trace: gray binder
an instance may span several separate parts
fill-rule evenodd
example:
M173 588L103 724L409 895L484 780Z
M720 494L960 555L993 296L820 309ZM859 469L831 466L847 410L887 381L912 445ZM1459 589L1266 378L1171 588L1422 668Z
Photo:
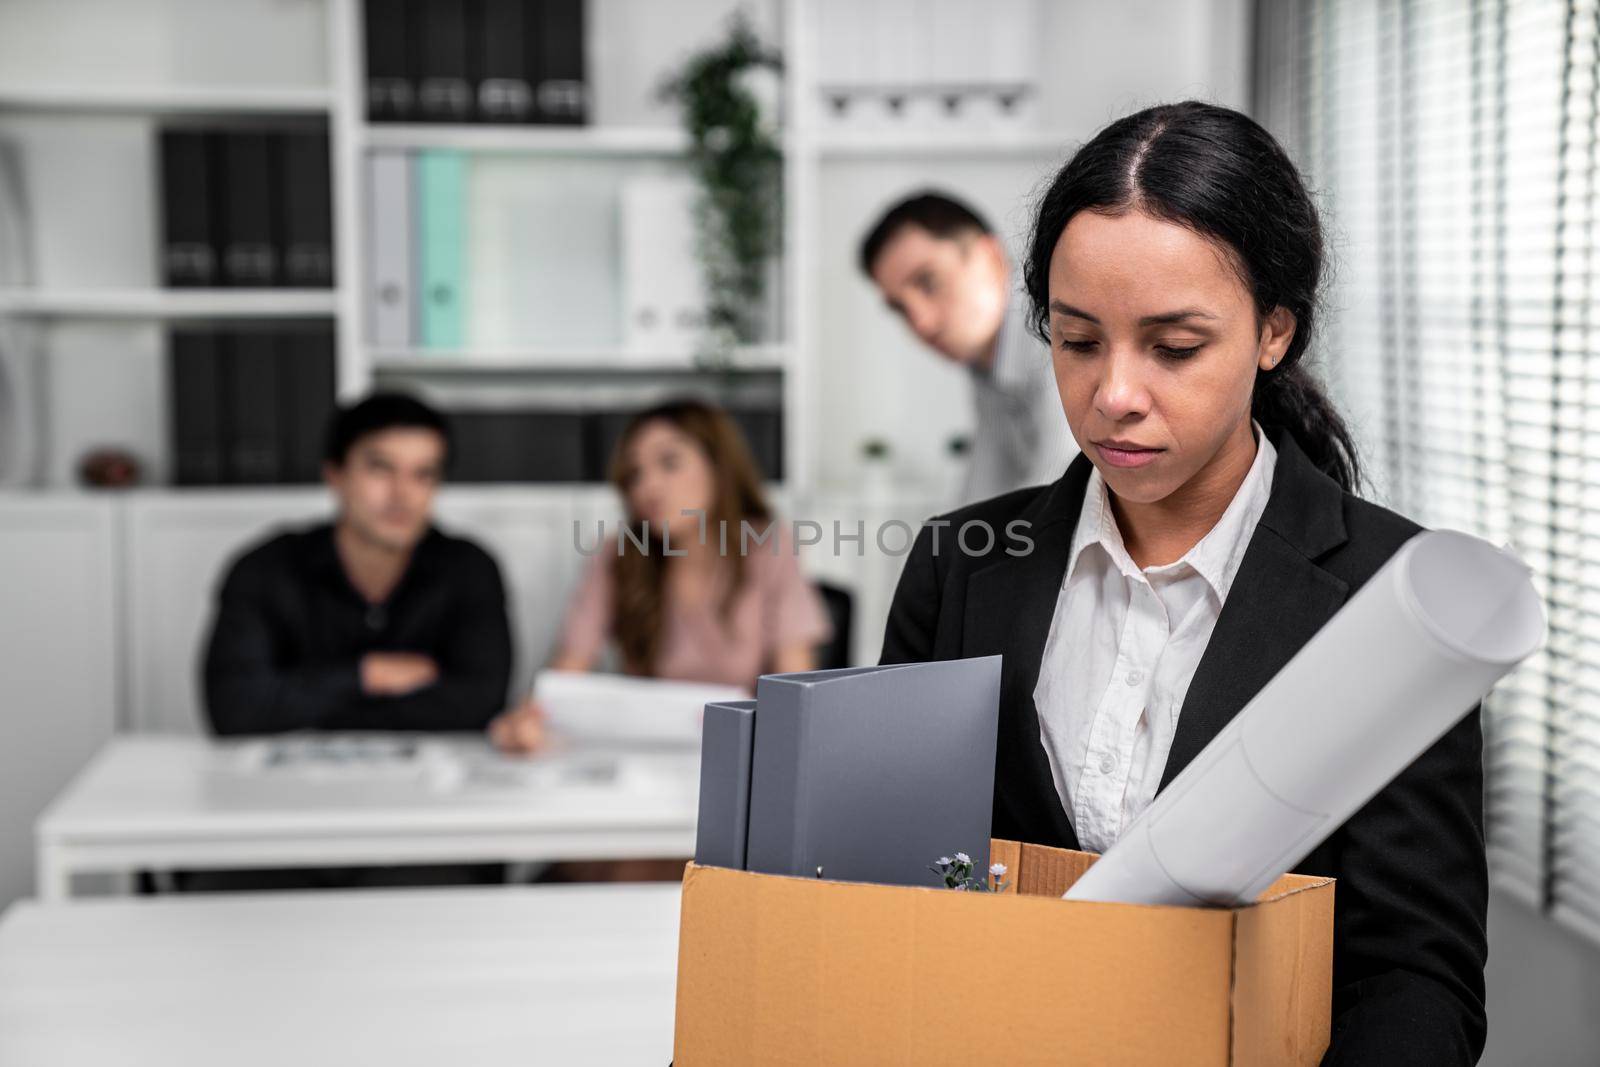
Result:
M413 346L414 280L413 243L414 212L411 159L408 153L388 150L371 153L367 162L370 183L369 254L370 289L368 295L370 338L375 346L402 349Z
M757 872L903 885L942 885L929 866L943 857L966 851L981 872L988 868L1001 658L992 657L763 676L758 682L751 761L746 867Z
M743 869L745 865L752 750L756 700L705 704L703 721L699 805L695 854L695 862L701 865Z

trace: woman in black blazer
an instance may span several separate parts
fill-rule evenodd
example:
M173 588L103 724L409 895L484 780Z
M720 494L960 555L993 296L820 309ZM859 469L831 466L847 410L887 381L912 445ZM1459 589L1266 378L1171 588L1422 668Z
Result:
M1162 789L1419 527L1356 496L1358 459L1342 419L1301 363L1311 331L1323 256L1317 213L1293 165L1267 131L1237 111L1190 102L1141 111L1104 129L1062 168L1039 204L1025 276L1035 330L1049 342L1063 408L1082 453L1052 485L1010 493L946 515L920 531L900 579L884 638L884 663L1002 654L1003 664L993 826L995 836L1076 849L1080 842L1047 754L1034 696L1088 487L1102 488L1128 555L1141 570L1176 562L1214 528L1246 481L1263 435L1277 455L1264 505L1240 541L1237 568L1182 698L1158 782ZM1336 877L1333 1033L1325 1064L1441 1064L1476 1063L1485 1041L1484 980L1487 883L1482 816L1481 732L1475 710L1306 858L1297 870ZM1090 640L1076 632L1056 642Z

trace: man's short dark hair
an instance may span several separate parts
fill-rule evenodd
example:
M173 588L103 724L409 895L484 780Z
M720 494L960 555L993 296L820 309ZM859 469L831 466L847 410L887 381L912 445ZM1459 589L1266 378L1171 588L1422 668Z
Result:
M371 394L354 404L340 407L329 424L324 447L324 460L337 466L342 466L356 443L365 436L396 428L412 428L430 430L439 434L443 440L447 457L451 448L452 432L449 421L442 413L415 397L400 392L381 392Z
M993 232L987 222L969 205L948 195L932 191L923 191L900 201L886 212L862 241L859 253L859 265L862 272L870 277L875 263L890 240L907 226L916 225L938 238L951 239L975 233L986 234Z

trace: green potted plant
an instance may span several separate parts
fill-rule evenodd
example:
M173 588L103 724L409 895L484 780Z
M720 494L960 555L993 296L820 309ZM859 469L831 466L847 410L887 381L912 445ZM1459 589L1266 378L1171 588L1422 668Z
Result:
M662 87L663 96L679 103L690 140L689 165L701 191L695 209L698 253L708 296L706 349L698 359L702 366L727 368L735 346L756 343L767 333L766 310L769 265L781 246L781 148L776 130L775 93L761 93L763 77L773 84L783 65L780 53L760 41L742 11L732 18L725 40L691 57L682 70Z

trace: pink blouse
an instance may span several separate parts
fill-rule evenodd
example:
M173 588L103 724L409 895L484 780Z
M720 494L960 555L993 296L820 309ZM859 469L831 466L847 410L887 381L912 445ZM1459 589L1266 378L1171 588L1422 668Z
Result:
M830 639L832 628L817 590L802 575L790 539L781 531L773 544L751 545L745 558L745 579L728 615L721 614L721 588L703 603L686 606L669 598L663 609L664 636L660 645L653 677L743 686L753 692L758 675L770 670L776 650L798 644L820 645ZM609 538L589 561L569 604L559 648L562 656L594 662L612 641L613 583L617 552L617 538ZM732 576L724 569L717 584L724 588Z

